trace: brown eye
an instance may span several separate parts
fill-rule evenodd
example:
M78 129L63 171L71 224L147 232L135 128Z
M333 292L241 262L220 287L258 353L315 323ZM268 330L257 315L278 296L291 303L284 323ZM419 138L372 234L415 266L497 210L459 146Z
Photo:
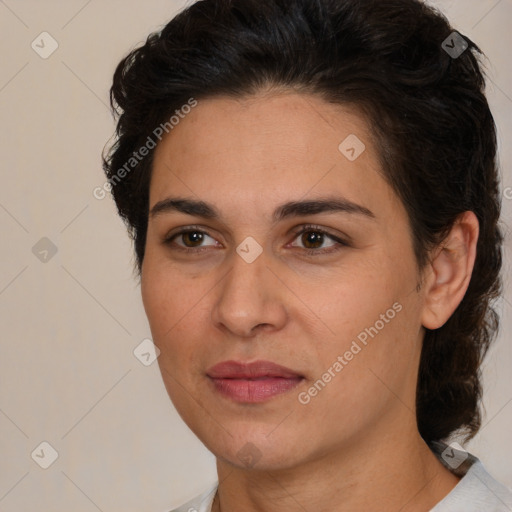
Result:
M206 249L210 246L216 246L217 242L205 232L197 229L185 229L169 236L164 240L164 244L169 246L173 249L188 251L197 251ZM203 243L210 239L214 242L213 243L207 244Z
M319 232L312 231L308 231L301 234L301 240L305 247L309 249L312 249L321 247L324 240L324 234Z
M195 247L199 245L200 245L204 238L204 234L200 232L196 231L190 231L182 234L181 237L182 241L183 241L185 246L190 247Z
M305 253L312 256L333 253L350 245L343 240L336 236L331 234L322 228L310 225L307 225L302 227L299 231L295 233L295 240L300 240L300 244L294 243L291 244L292 247L302 248ZM327 245L325 242L331 242Z

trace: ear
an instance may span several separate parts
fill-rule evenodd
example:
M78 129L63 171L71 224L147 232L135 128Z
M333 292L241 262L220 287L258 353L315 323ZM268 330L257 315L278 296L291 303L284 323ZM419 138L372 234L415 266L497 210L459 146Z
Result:
M479 233L479 224L476 215L470 211L466 211L458 217L446 239L435 250L427 274L424 285L424 305L421 318L423 326L432 330L441 327L450 317L463 299L470 282L476 256L476 249Z

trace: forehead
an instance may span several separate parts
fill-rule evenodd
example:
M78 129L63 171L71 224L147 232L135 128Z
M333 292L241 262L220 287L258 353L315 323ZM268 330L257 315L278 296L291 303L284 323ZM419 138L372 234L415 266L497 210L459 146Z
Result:
M329 103L316 96L289 92L256 95L242 98L216 97L197 101L198 105L182 118L157 147L155 160L172 148L175 157L183 156L200 158L206 154L220 159L223 154L229 153L230 161L235 154L240 155L233 165L244 159L244 154L251 156L258 150L258 160L280 161L290 159L293 153L297 154L296 158L309 160L318 159L318 153L326 151L337 159L340 155L338 146L348 135L354 135L364 142L370 154L374 150L367 124L361 113L353 107Z
M244 204L244 211L250 209L261 214L263 208L292 199L297 200L305 195L309 197L322 196L337 191L350 200L363 204L395 202L396 198L382 177L377 150L365 118L353 107L330 104L316 96L293 93L259 94L241 99L218 97L202 100L164 137L155 150L150 191L150 206L170 195L194 196L211 203L217 203L221 211L224 204L231 208Z

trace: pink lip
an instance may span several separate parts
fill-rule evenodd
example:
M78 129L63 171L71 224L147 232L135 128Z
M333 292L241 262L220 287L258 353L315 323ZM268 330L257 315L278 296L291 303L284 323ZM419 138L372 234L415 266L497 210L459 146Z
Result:
M206 372L213 383L216 391L238 402L253 403L262 402L272 397L283 393L297 386L304 377L291 369L266 361L257 361L250 363L245 363L234 361L225 361L214 366Z

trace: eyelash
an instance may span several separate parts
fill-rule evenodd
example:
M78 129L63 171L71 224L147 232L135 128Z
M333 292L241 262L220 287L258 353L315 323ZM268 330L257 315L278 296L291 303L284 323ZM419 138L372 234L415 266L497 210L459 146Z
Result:
M319 234L325 235L333 241L338 245L327 249L302 249L306 254L312 256L317 256L320 254L328 254L336 252L345 247L349 247L348 243L325 230L317 226L311 225L305 225L293 234L294 240L301 235L307 232L313 232ZM199 227L191 226L187 228L168 236L164 239L163 243L173 249L186 253L193 253L197 254L203 252L210 246L194 248L190 248L174 245L174 240L180 236L189 233L201 233L213 238L210 234Z

